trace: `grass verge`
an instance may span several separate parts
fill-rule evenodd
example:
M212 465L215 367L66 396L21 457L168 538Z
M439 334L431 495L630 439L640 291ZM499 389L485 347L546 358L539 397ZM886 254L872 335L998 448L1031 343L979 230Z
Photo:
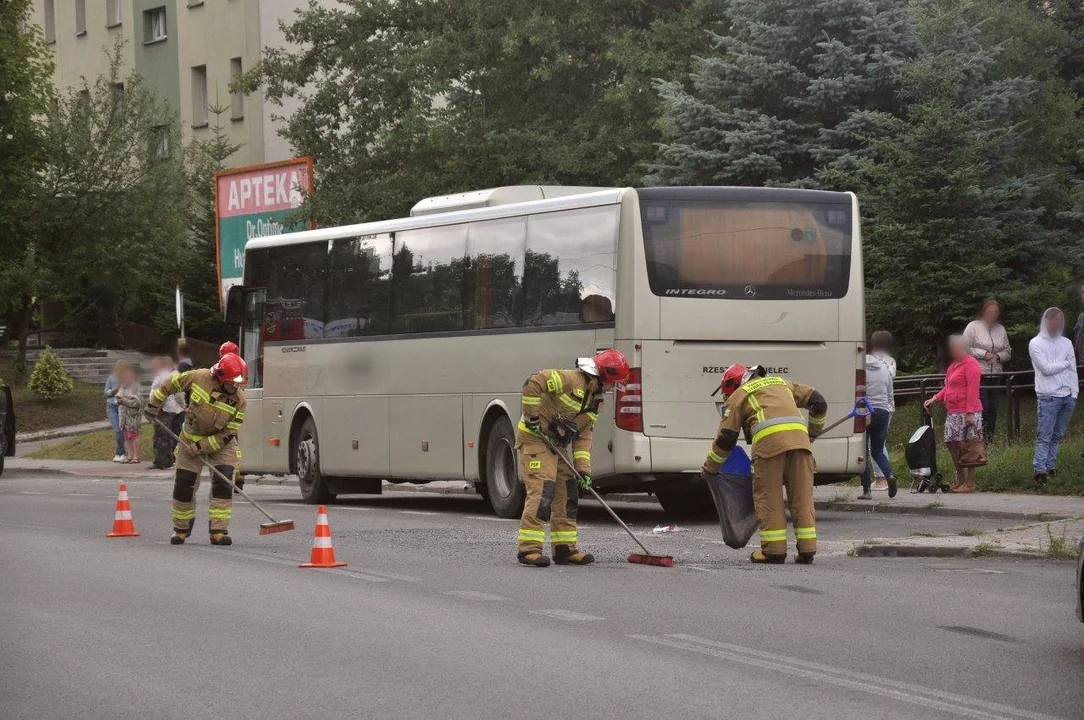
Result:
M999 429L988 446L988 464L976 472L976 485L980 491L1084 496L1084 403L1075 415L1061 446L1057 461L1057 474L1049 479L1043 488L1036 487L1033 481L1032 461L1036 426L1036 406L1034 398L1021 399L1021 428L1016 438L1009 442L1004 435L1005 421L1008 411L1007 403L1003 402L998 420ZM893 467L898 478L907 478L909 472L904 459L904 452L908 438L921 423L918 403L912 402L899 406L893 417L888 440L889 456L894 459ZM955 474L951 459L943 442L944 412L940 407L935 410L934 420L938 442L937 466L948 481L953 481Z
M32 432L102 420L106 420L105 403L101 388L76 380L73 393L50 400L41 399L26 388L26 378L16 382L14 364L6 357L0 361L0 377L12 390L18 432Z
M54 445L47 446L26 456L33 459L52 460L80 460L84 461L109 460L113 457L115 450L114 438L111 430L102 430L73 437ZM153 461L153 450L152 445L153 427L144 424L140 437L141 461Z

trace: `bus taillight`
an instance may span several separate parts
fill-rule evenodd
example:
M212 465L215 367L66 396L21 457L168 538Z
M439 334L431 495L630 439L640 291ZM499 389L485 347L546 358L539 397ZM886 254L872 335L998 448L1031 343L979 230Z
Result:
M865 369L856 369L855 392L855 398L856 402L861 398L866 396L866 373ZM857 414L854 419L853 432L857 434L865 433L867 418Z
M620 429L632 432L643 432L641 368L630 368L628 379L623 388L616 391L615 410L615 425Z

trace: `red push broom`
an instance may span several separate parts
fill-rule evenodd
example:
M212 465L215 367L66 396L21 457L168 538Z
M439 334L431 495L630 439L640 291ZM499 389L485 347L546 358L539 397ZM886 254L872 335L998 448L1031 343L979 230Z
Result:
M627 559L629 563L668 567L672 567L674 562L673 556L657 555L651 554L644 544L638 539L629 527L613 510L592 487L588 487L589 492L599 502L612 518L616 522L622 527L643 551L643 553L631 553ZM546 439L551 448L565 463L572 471L582 485L582 476L576 469L573 463L569 461L567 456Z
M269 522L260 524L259 534L264 535L295 530L295 524L293 520L286 520L278 521L259 504L240 488L229 478L202 456L190 450L208 469L212 473L216 475L233 489L241 495L261 513L268 518ZM174 439L183 447L190 449L189 444L175 433L155 416L154 422Z

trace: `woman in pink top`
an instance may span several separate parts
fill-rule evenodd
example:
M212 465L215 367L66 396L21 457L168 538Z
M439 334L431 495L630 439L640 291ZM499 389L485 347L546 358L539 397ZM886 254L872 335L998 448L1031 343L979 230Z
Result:
M954 493L967 493L975 491L975 467L960 467L959 461L961 441L983 438L981 421L982 407L980 396L981 368L977 360L969 354L966 341L962 335L954 335L949 338L949 350L953 361L946 372L944 388L923 404L927 409L934 404L940 402L945 404L947 413L945 424L945 440L954 462L957 481L953 488Z

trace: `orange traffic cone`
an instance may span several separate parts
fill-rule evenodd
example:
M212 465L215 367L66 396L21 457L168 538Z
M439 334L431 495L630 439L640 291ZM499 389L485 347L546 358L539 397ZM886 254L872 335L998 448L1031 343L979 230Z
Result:
M121 482L119 486L119 490L112 532L105 537L138 537L139 533L135 529L128 497L126 483Z
M313 547L311 553L310 562L298 566L304 568L325 568L344 567L348 563L336 561L335 555L332 545L330 526L328 522L326 508L323 504L318 507Z

